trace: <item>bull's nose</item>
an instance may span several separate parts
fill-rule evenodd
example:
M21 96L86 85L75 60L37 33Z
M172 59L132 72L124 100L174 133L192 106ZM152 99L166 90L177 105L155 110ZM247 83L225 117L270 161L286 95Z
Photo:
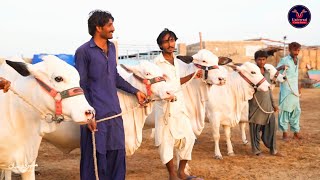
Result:
M166 91L166 94L169 95L173 95L173 92L169 91Z
M226 79L222 77L218 77L218 80L221 81L225 80Z
M95 114L94 110L89 110L85 111L86 118L87 117L91 119L93 119L95 115Z

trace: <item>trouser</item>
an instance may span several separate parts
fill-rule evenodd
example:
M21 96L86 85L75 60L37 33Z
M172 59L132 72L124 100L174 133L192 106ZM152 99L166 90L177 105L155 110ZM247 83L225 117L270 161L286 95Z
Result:
M195 142L195 140L194 136L186 137L182 139L175 139L172 135L169 129L166 126L163 134L164 136L160 145L159 146L158 151L159 149L160 158L163 164L167 164L172 158L173 160L173 154L174 148L179 156L180 160L191 160L191 156L193 147Z
M260 144L260 142L261 138L263 142L266 147L269 148L271 154L275 154L277 153L276 146L276 128L275 119L274 115L271 117L270 118L269 123L265 125L261 125L253 123L249 123L250 129L250 133L252 150L253 154L257 154L261 153ZM262 134L260 136L260 130Z
M279 122L278 120L279 125L279 129L284 132L287 132L288 130L288 122L290 126L290 130L294 132L298 132L300 131L300 127L299 123L300 119L301 111L300 107L296 107L292 112L284 111L281 110L279 113Z
M121 149L117 150L108 150L105 155L96 151L96 154L98 170L99 179L102 180L123 180L125 179L126 171L126 156L125 149ZM80 179L83 180L95 180L96 178L94 169L94 165L93 152L92 143L88 143L87 142L88 146L81 147L80 173Z

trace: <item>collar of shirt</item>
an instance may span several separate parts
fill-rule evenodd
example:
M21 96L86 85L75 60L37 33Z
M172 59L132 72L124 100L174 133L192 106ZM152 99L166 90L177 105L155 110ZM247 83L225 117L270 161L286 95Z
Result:
M97 44L95 43L93 38L91 38L89 44L89 45L92 49L93 47L97 47L102 50L99 46L95 45ZM111 43L108 39L107 42L107 46L110 47Z
M158 63L165 63L171 65L173 67L177 66L178 64L176 56L174 54L174 65L173 65L165 59L162 53L161 53L156 57L155 62Z

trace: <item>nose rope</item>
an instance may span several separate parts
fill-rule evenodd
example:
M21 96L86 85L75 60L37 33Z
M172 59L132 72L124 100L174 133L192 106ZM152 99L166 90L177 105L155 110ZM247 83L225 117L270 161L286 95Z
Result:
M285 81L288 85L291 92L291 93L297 97L300 97L302 95L298 93L298 94L295 92L294 91L292 88L290 83L289 82L289 78L287 77ZM287 68L286 68L283 73L283 75L287 76L286 75Z

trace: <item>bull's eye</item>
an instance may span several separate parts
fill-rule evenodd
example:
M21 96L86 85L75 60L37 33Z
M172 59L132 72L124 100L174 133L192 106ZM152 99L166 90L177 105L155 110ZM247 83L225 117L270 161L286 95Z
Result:
M55 77L55 81L58 82L64 81L62 80L64 79L60 76L56 76L58 77Z
M203 60L202 62L205 63L207 62Z
M148 72L144 73L147 75L145 76L150 76L152 74Z
M252 71L251 70L251 74L256 74L256 72Z

